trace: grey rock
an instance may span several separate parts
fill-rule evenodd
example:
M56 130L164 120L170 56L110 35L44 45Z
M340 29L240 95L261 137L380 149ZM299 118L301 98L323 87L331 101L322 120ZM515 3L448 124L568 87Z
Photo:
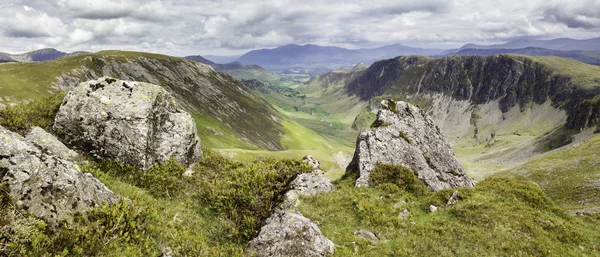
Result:
M59 156L65 160L71 161L75 161L79 159L79 157L77 153L67 147L54 136L43 129L39 127L33 127L30 131L25 137L29 141L38 145L48 150L50 154Z
M404 209L404 211L399 214L398 217L400 219L406 219L410 216L410 212L406 209Z
M121 198L114 193L89 173L82 173L75 164L58 156L50 154L50 151L37 144L30 143L23 137L0 126L0 181L7 183L11 197L16 201L17 206L35 216L44 219L53 227L60 221L64 220L69 222L73 219L73 214L91 207L97 207L104 203L115 203Z
M324 236L316 225L308 219L300 215L296 214L277 211L267 219L258 236L248 243L247 254L251 256L327 256L334 253L334 244Z
M407 203L405 200L402 200L398 201L398 202L394 204L393 208L396 209L404 206L408 204Z
M316 169L322 168L321 167L321 163L315 158L310 155L306 155L301 161L307 164Z
M445 207L448 208L454 206L459 200L459 196L458 191L454 191L450 198L449 199Z
M434 205L430 205L427 209L427 213L433 213L438 211L438 207Z
M163 249L161 257L172 257L172 249L169 247L167 247Z
M313 172L298 175L290 184L290 190L285 193L282 204L276 208L274 213L266 220L258 236L251 241L246 248L249 256L327 256L334 253L334 244L322 234L317 225L312 222L301 214L296 207L299 201L300 196L306 196L329 192L335 189L329 180L325 177L323 172L316 167L321 165L314 165L315 168ZM303 160L310 160L311 163L318 164L317 160L307 155Z
M373 232L366 230L357 230L352 233L353 235L375 242L379 241L379 240Z
M369 173L379 164L386 164L397 165L412 169L421 180L433 191L438 191L443 189L459 187L473 187L474 183L466 174L462 166L455 158L451 145L430 117L415 106L401 101L397 102L385 100L381 103L382 107L377 114L376 126L369 130L361 133L358 137L353 160L346 169L346 173L357 173L359 177L356 182L356 186L369 186Z
M324 176L322 171L318 169L310 173L304 173L299 175L292 181L290 185L292 190L298 191L298 194L305 196L308 196L317 194L330 192L334 190L335 186Z
M101 78L82 83L66 95L56 117L54 127L64 132L66 141L69 145L93 154L97 158L106 159L129 164L142 169L149 169L155 164L164 162L174 157L183 165L190 165L201 158L200 141L197 135L196 126L190 114L180 109L171 95L161 87L153 84L138 82L115 80Z

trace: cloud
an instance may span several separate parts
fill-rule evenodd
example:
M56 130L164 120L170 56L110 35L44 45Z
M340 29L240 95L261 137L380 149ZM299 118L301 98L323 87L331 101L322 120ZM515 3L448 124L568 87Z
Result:
M560 23L565 25L570 28L583 28L585 29L600 28L600 1L591 1L576 1L571 5L567 7L561 6L552 6L544 11L543 21L554 23Z
M45 13L38 14L29 12L32 12L27 10L28 14L24 14L20 12L15 13L13 17L4 17L0 18L0 27L5 35L9 37L37 38L44 37L48 37L63 34L67 29L60 19L50 16Z
M495 43L521 38L547 38L564 37L587 38L600 36L600 0L506 0L501 2L489 0L370 0L333 0L329 1L311 0L300 1L288 0L256 0L252 1L232 0L58 0L13 0L11 4L0 4L0 51L26 51L40 45L58 48L64 51L80 50L123 49L157 52L175 55L242 53L251 49L276 47L288 43L332 45L353 48L378 46L397 43L423 47L457 47L469 42L480 43Z

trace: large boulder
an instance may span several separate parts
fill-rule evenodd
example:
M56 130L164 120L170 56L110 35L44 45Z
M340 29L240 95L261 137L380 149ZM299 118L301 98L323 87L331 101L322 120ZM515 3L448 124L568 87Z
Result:
M44 219L52 226L63 220L69 221L73 219L73 214L91 207L96 207L104 203L115 203L121 198L111 191L98 180L88 173L83 173L71 162L66 160L59 156L51 154L48 149L27 140L21 136L0 126L0 182L7 183L11 195L17 206L37 217Z
M324 236L316 225L308 219L298 214L277 211L267 219L258 236L248 243L248 256L297 256L316 257L327 256L334 253L334 244Z
M65 133L64 137L70 146L90 153L97 158L106 159L129 164L145 170L150 168L155 164L164 162L173 157L183 165L190 165L199 160L201 156L200 141L197 135L196 126L194 121L190 114L180 109L171 95L160 86L140 82L124 81L108 78L102 78L82 83L66 95L56 117L54 128Z
M47 132L43 129L39 127L32 127L28 134L25 137L26 139L35 144L37 144L43 148L48 150L50 154L59 156L65 160L71 161L75 161L79 158L78 154L74 151L68 148L53 135Z
M432 119L417 107L401 101L383 100L377 118L370 130L360 133L357 140L355 153L353 159L347 168L346 172L359 174L355 186L369 186L369 174L378 164L387 164L403 166L412 169L421 180L433 191L437 191L448 188L463 187L473 187L474 183L466 174L462 166L456 159L450 144L439 128L435 125Z

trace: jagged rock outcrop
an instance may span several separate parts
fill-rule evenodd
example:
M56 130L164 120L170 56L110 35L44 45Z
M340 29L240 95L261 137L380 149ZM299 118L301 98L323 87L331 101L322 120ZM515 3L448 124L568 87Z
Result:
M115 203L121 198L114 193L90 174L79 171L76 165L58 156L51 154L49 149L45 148L40 145L29 142L23 137L0 126L0 181L7 183L11 196L16 203L17 207L45 220L52 226L63 220L70 221L74 213L106 203Z
M154 165L175 158L183 165L190 165L199 160L201 155L200 144L195 123L190 114L178 108L174 99L169 93L159 86L147 83L117 80L110 78L102 78L82 83L66 95L56 117L54 127L64 133L64 137L69 145L93 154L97 158L108 159L132 165L142 169L149 169Z
M399 165L413 170L420 180L424 182L430 190L437 191L448 188L463 187L472 187L474 182L468 178L460 163L456 160L451 146L446 138L430 117L415 106L404 102L396 102L389 100L383 100L381 109L378 113L373 128L360 134L357 139L356 148L353 159L347 169L346 173L357 173L359 176L356 182L356 186L368 186L370 172L379 164Z
M58 156L65 160L74 162L79 158L78 154L74 151L68 148L53 135L47 132L43 129L39 127L32 127L29 133L24 137L28 140L42 147L47 150L50 154Z
M572 115L568 117L567 123L567 127L571 129L580 130L590 127L595 126L600 124L600 96L583 101L575 108Z
M329 180L323 175L323 171L319 169L320 165L319 161L310 156L305 156L303 161L314 167L314 172L301 174L296 179L291 182L290 189L284 196L283 202L265 222L265 224L261 229L259 235L250 242L247 247L249 256L327 256L334 253L334 244L322 234L317 225L312 222L303 216L296 208L299 197L329 192L335 189Z

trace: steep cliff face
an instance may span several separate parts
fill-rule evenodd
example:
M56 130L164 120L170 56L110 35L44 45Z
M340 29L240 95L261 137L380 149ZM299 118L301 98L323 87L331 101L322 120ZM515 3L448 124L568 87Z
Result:
M585 100L600 94L600 74L580 74L575 72L568 74L544 63L545 59L534 59L529 57L508 55L496 55L492 56L457 56L434 59L416 56L402 57L377 62L355 79L346 85L348 92L356 95L364 100L368 100L376 96L390 94L394 95L415 95L438 94L449 97L457 101L467 101L472 105L480 105L495 101L503 114L508 112L514 107L519 107L522 111L533 105L542 105L550 100L552 107L566 111L573 121L566 124L571 129L579 129L585 127L573 116L578 113L585 116L585 110L578 110L582 108L589 108L589 105L579 105ZM586 125L596 125L589 121ZM564 61L571 65L571 61Z

